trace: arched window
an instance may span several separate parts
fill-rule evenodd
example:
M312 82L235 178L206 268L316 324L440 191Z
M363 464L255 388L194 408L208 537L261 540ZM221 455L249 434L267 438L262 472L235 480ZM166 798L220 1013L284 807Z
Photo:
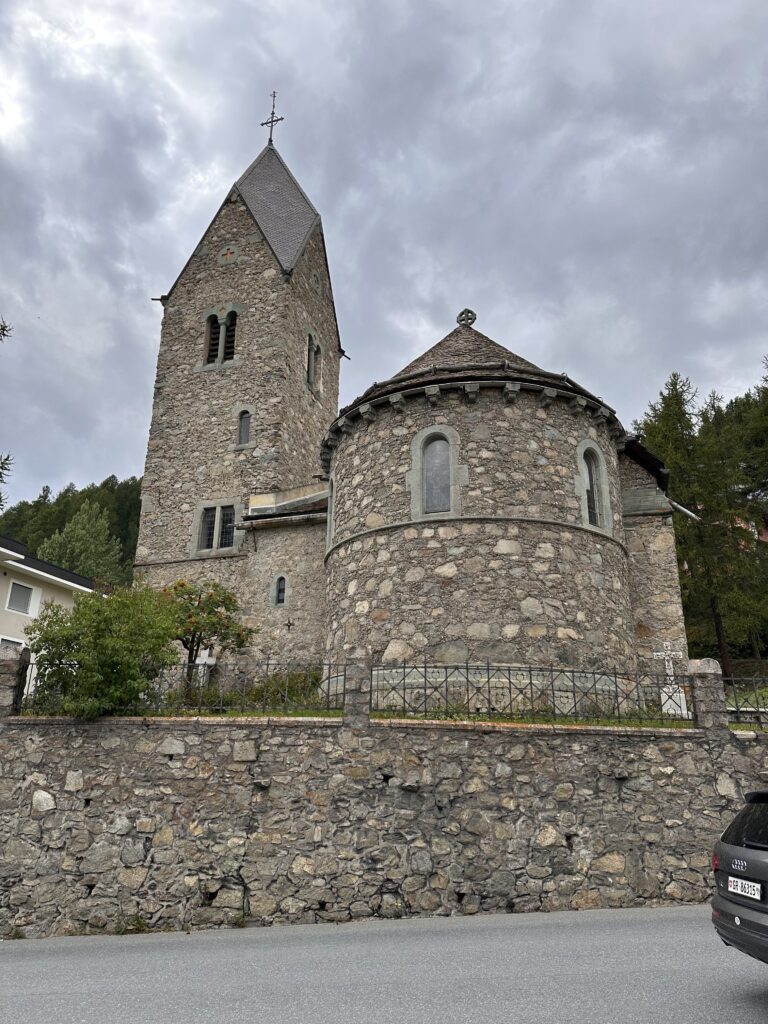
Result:
M588 521L590 525L601 526L602 499L597 458L593 450L589 449L583 454L587 473L587 483L586 496Z
M223 354L222 361L230 361L234 359L235 351L235 343L237 320L237 312L231 311L227 316L225 325Z
M312 334L309 334L307 344L306 382L309 387L314 390L319 390L321 379L321 368L322 354L320 346L315 340Z
M277 577L275 585L275 604L278 606L283 606L286 602L286 577L281 575Z
M444 436L436 435L427 439L424 446L422 459L423 473L423 510L425 514L451 511L451 480L450 447L448 440Z
M424 427L411 438L411 468L405 473L405 486L410 495L412 520L419 520L432 516L446 518L461 516L462 490L469 482L469 467L460 463L460 436L455 428L446 424Z
M207 320L207 326L206 330L207 338L206 361L207 364L215 363L218 358L220 335L220 326L218 318L214 315L210 315Z
M598 446L590 440L585 440L578 445L577 458L576 491L581 503L582 523L612 534L612 522L608 478L604 455Z
M250 441L251 413L246 410L240 412L238 422L238 445L247 445Z

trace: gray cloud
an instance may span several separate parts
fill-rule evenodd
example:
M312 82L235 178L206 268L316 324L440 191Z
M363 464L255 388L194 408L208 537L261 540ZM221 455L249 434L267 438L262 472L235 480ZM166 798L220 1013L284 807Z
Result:
M268 91L277 87L282 114L276 143L323 216L343 342L353 361L343 366L342 402L392 373L448 331L464 304L476 309L481 330L548 369L566 370L616 407L626 424L638 416L674 368L692 377L703 393L714 387L731 395L755 383L767 351L768 101L762 41L768 32L768 11L756 1L685 0L628 5L562 0L494 0L470 7L441 2L229 3L199 6L138 0L84 8L64 0L11 0L0 16L0 73L8 86L0 100L0 313L15 326L14 340L1 349L0 449L15 452L10 500L33 496L45 482L53 486L142 472L160 320L150 297L168 289L231 184L262 146Z

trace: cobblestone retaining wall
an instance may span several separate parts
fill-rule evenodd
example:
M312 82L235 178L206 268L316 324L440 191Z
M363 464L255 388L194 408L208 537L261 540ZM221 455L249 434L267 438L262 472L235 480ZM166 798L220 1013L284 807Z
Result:
M86 726L65 720L10 719L0 722L0 934L36 936L119 930L126 927L195 928L244 923L339 921L368 917L633 906L660 901L704 901L710 893L709 857L712 843L768 764L765 740L722 730L665 732L380 723L353 729L331 720L107 720Z

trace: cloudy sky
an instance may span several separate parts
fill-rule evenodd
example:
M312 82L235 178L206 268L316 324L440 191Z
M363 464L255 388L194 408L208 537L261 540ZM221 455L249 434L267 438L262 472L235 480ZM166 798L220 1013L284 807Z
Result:
M342 403L394 372L450 330L464 305L476 309L478 329L549 370L566 371L614 406L628 426L675 369L692 378L703 395L714 387L729 398L757 382L768 347L768 8L764 0L486 0L481 4L442 0L101 0L5 0L0 6L0 315L15 327L12 339L0 348L0 448L16 458L7 489L10 502L35 496L41 488L142 473L162 310L149 298L167 291L231 185L262 147L270 90L278 90L277 146L323 216L343 344L353 360L343 366Z

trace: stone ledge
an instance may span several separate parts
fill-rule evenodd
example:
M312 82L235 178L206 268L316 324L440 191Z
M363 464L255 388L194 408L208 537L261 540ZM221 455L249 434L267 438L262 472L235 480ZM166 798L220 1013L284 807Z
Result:
M566 531L575 531L585 533L614 544L628 557L628 547L616 538L599 528L581 523L567 523L546 518L515 516L494 516L454 515L450 513L436 513L421 519L410 519L359 531L333 543L325 552L324 563L338 548L352 543L364 537L400 529L429 527L431 522L436 521L442 526L450 522L459 524L468 523L508 523L551 527Z
M705 730L697 728L669 729L657 727L600 726L582 725L556 725L544 723L486 722L463 721L392 719L372 719L369 724L373 727L416 729L421 728L437 728L458 731L507 732L520 731L530 733L543 733L547 735L576 734L633 736L650 737L677 737L701 739L707 735Z
M59 727L96 727L121 725L125 723L135 725L141 725L147 728L165 728L169 726L192 725L216 727L253 725L280 726L293 728L325 726L339 728L343 725L342 715L335 717L291 717L247 715L239 716L171 716L167 717L155 716L148 717L138 716L105 717L89 721L63 716L40 716L24 715L7 717L0 721L0 726L43 725Z

